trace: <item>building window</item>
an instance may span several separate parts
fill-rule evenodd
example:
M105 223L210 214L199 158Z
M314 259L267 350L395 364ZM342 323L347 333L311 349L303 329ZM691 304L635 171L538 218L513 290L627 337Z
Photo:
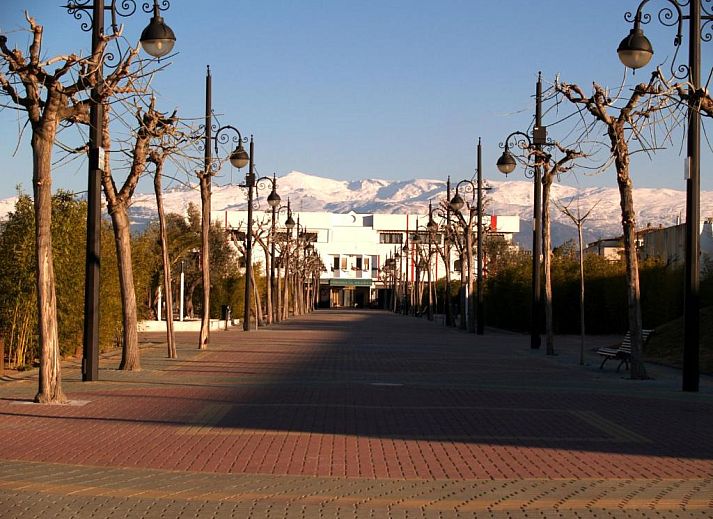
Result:
M346 271L348 268L348 259L346 256L342 256L344 257L341 257L341 270Z
M338 256L334 256L333 259L333 271L339 270L340 261L340 257Z
M403 240L403 236L402 233L380 233L380 244L401 244Z
M314 232L303 232L300 237L302 238L307 242L314 243L318 242L318 233Z
M362 270L362 257L358 256L355 259L355 264L356 270Z

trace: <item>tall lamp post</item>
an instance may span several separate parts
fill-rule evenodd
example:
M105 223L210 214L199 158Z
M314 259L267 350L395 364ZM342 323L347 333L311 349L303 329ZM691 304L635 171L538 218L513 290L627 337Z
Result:
M434 312L433 295L434 297L432 285L431 259L433 255L433 242L437 235L438 230L438 226L433 218L433 211L431 202L429 200L429 219L426 225L426 227L428 234L428 274L429 294L428 298L429 302L428 315L428 319L432 321L434 318Z
M470 180L461 180L456 186L455 194L449 203L449 208L456 216L465 230L465 240L467 271L467 282L468 294L465 300L467 308L462 311L463 320L467 323L467 327L470 332L475 331L475 320L476 310L473 304L473 240L472 225L473 215L478 209L472 205L477 193L480 194L476 185ZM461 210L465 205L470 210L467 221L463 216ZM466 201L460 194L461 190L466 194L470 194L470 201L466 203Z
M288 199L288 206L283 205L272 207L272 242L271 246L272 262L275 272L271 275L275 284L273 297L274 313L274 321L278 322L282 320L282 302L281 275L279 270L277 270L277 259L275 247L277 239L276 220L279 215L282 211L286 211L289 217L290 208ZM280 261L280 269L286 269L286 245L285 248L281 248ZM291 230L286 228L287 221L285 224L286 230L285 237L288 238L287 232Z
M541 344L540 330L541 310L541 267L542 245L542 218L541 204L542 200L541 191L542 186L540 168L535 168L533 174L534 186L534 212L532 264L531 311L530 320L531 349L538 349ZM504 143L504 151L498 159L496 164L499 171L507 176L515 170L517 162L510 150L510 140L515 137L515 143L517 147L528 149L532 148L532 141L526 133L517 131L508 135Z
M542 174L540 166L536 166L533 171L534 194L533 219L533 243L532 280L531 331L531 349L537 349L541 346L540 325L542 310L541 268L542 252ZM515 158L509 153L508 142L511 137L518 135L525 138L517 143L521 146L527 141L527 149L534 147L538 152L543 145L547 145L547 134L546 127L542 125L542 88L541 73L538 73L538 79L536 85L536 98L535 123L532 132L532 141L527 134L520 132L514 132L506 138L505 150L497 162L497 166L500 172L507 175L515 169L516 163Z
M414 283L412 293L414 311L414 315L419 315L422 302L421 286L422 280L422 274L426 266L422 256L422 247L423 241L419 229L425 226L419 226L418 220L417 218L413 234L411 236L411 240L413 247L413 254L415 269Z
M451 299L451 251L452 233L450 205L451 195L451 188L450 177L448 175L446 185L446 226L444 236L445 276L445 295L444 299L446 326L454 326Z
M483 186L482 175L482 151L481 140L479 137L477 148L477 225L477 247L476 266L477 270L476 277L476 290L477 294L476 303L476 335L484 335L484 321L485 323L483 292L484 292L483 279L484 262L483 249L483 237L484 233L483 220L483 190L488 188Z
M296 257L299 269L296 273L298 274L295 278L295 314L300 315L304 314L306 310L306 299L305 282L307 275L307 250L309 245L309 240L307 230L300 222L299 214L296 226L297 233L296 240Z
M399 247L395 246L393 251L390 255L390 268L392 275L392 296L390 302L390 307L393 313L398 313L399 309L398 307L400 300L400 256Z
M283 317L288 318L289 317L290 271L290 259L291 255L290 248L290 242L292 231L297 224L293 218L289 199L288 198L287 212L288 216L285 222L286 234L285 272L284 277L285 281L284 294L284 300L283 309L284 313Z
M684 332L682 386L683 391L695 392L699 391L699 364L700 318L699 310L700 234L700 114L697 108L698 97L702 94L700 77L701 59L701 40L711 41L711 32L704 32L705 27L713 22L713 12L703 5L710 0L666 0L675 8L675 13L668 7L661 9L658 16L660 22L667 26L678 26L674 42L676 49L671 66L671 74L679 80L688 79L688 118L687 141L686 178L687 195L686 200L684 314ZM617 50L620 59L625 66L636 69L646 66L653 55L653 47L644 34L641 25L650 22L651 15L643 13L643 8L650 0L643 0L639 5L635 14L627 12L624 19L635 24L628 36L622 40ZM676 57L683 38L683 20L689 20L689 63L675 68ZM689 9L688 15L684 15L682 9L687 5ZM705 20L702 28L700 20Z
M199 348L205 348L208 343L210 328L210 259L209 232L211 213L211 182L214 166L212 153L214 148L216 158L219 153L219 144L227 144L231 141L237 145L228 157L232 166L240 169L248 164L252 160L243 146L247 141L238 129L230 125L226 125L216 129L215 137L213 136L212 87L212 78L209 65L206 70L204 141L204 167L203 172L199 174L199 178L202 206L201 216L202 220L201 231L201 270L203 289L203 312L199 337ZM231 138L227 131L233 132L235 135Z
M238 169L242 168L249 164L252 171L253 163L253 142L251 137L250 144L250 150L249 154L243 147L243 143L247 141L246 137L244 138L239 130L233 126L226 125L221 127L217 130L214 139L215 150L216 156L218 153L218 143L224 143L228 142L229 138L225 131L231 131L237 134L232 140L238 144L230 155L229 160L232 166ZM210 134L210 124L206 124L206 144L209 144ZM211 167L212 159L207 151L206 158L207 167ZM249 231L246 235L246 245L251 240ZM203 259L203 270L209 267ZM204 318L209 309L204 308ZM204 283L210 284L205 279L204 273ZM211 146L206 145L206 150ZM251 207L251 201L248 206ZM248 215L251 216L250 210Z
M84 325L82 371L82 381L98 381L99 327L100 238L101 220L101 176L104 169L105 150L102 145L103 125L103 104L97 100L101 98L99 87L94 87L90 95L90 104L89 153L87 203L88 201L85 279ZM83 31L92 31L92 56L97 51L104 35L104 12L109 11L111 15L111 24L114 35L118 32L117 16L128 17L134 14L136 10L135 0L125 0L119 3L114 0L107 6L103 0L80 0L70 2L64 6L68 13L78 20L87 15L92 23L82 22L81 27ZM142 32L140 42L143 49L152 57L161 58L172 50L176 40L174 33L164 22L159 11L168 9L170 5L167 0L162 2L160 7L158 0L153 0L153 6L147 2L141 4L145 13L154 13L148 25ZM102 56L94 72L98 78L97 85L102 81L104 60Z
M542 248L542 174L540 166L535 166L532 173L534 188L532 266L532 292L531 315L531 349L537 349L541 347L540 325L542 310L541 268ZM506 175L514 171L516 164L515 158L509 150L511 137L519 136L515 143L521 148L541 150L541 147L547 145L547 134L546 127L542 125L542 87L541 74L538 74L538 80L536 86L536 108L532 139L526 134L522 132L513 132L505 140L503 153L497 161L497 167L500 172Z
M404 315L408 315L410 311L410 296L411 292L409 289L409 272L410 268L409 264L410 252L408 237L408 235L406 241L402 248L402 258L405 259L404 293L403 294L403 306L402 310Z
M270 268L267 273L269 277L268 286L270 301L274 305L275 293L275 236L276 212L281 202L281 198L276 190L277 186L276 176L274 173L272 177L262 177L256 180L255 188L258 192L263 184L270 184L271 190L266 199L271 211L270 251ZM275 311L271 309L271 315L269 316L270 322L272 322Z

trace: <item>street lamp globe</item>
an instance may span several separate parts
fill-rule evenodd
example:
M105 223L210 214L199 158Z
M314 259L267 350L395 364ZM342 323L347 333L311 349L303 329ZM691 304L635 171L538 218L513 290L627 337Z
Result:
M267 202L270 207L275 208L279 206L281 202L281 198L280 198L273 185L273 188L267 198Z
M292 216L291 214L290 214L285 222L285 228L291 231L295 226L295 221Z
M464 206L465 202L458 192L456 192L456 193L449 203L450 206L452 210L457 211L458 211Z
M499 171L506 175L510 173L515 169L516 165L516 161L514 157L507 148L506 148L502 155L498 159L496 164Z
M229 158L230 162L235 168L240 169L246 166L249 162L249 155L243 146L241 141L236 148L231 154Z
M156 58L160 58L170 53L175 45L176 39L174 32L169 26L165 24L164 19L158 13L158 8L155 7L153 16L148 25L143 31L140 38L140 42L143 49L150 55Z
M651 43L638 26L636 26L630 31L629 35L622 40L619 45L617 51L620 60L627 68L636 69L643 67L649 63L653 55L653 49Z
M430 235L431 234L432 235L436 233L438 229L438 224L431 218L430 218L428 223L427 223L426 227Z

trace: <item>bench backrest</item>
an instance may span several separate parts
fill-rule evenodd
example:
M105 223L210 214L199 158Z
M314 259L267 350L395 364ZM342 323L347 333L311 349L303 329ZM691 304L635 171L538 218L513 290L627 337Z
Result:
M619 351L626 353L631 353L631 332L627 331L621 344L619 347ZM642 329L642 343L645 344L650 336L654 330L652 329Z

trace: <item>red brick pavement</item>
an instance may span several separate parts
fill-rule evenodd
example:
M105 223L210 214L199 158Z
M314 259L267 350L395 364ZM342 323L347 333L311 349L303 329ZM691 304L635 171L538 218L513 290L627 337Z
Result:
M113 369L117 359L104 359L99 383L80 383L75 369L66 371L65 390L77 405L61 406L26 405L37 385L33 379L0 385L0 459L120 469L154 469L187 472L385 480L462 481L482 480L687 481L707 489L713 474L713 398L706 378L703 394L691 395L678 392L679 382L666 373L651 381L630 381L610 371L573 365L566 353L556 360L528 350L526 337L490 333L480 338L423 321L379 312L354 311L324 311L255 332L213 332L208 351L194 352L195 334L180 335L180 358L176 361L164 360L162 347L145 350L142 373L123 373ZM713 495L697 504L713 511ZM627 500L624 494L611 503Z

